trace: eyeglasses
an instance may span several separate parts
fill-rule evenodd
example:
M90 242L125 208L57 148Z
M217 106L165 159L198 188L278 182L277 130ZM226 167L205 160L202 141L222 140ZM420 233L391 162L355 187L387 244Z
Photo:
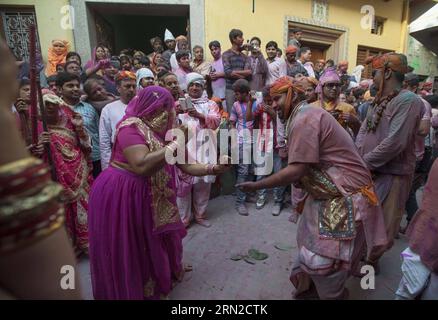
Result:
M341 86L341 84L337 83L328 83L323 86L331 89L336 88L340 88Z

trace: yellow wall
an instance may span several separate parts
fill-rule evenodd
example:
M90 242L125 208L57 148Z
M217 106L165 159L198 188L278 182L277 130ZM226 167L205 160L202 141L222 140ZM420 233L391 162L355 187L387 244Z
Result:
M252 0L205 0L206 47L211 40L219 40L224 49L229 48L230 44L228 37L229 31L233 28L241 29L244 33L245 41L253 36L259 36L263 42L262 46L272 39L279 44L280 48L284 48L285 16L294 16L306 19L311 19L312 0L256 0L255 13L252 13ZM401 37L403 0L394 0L387 2L380 0L353 1L349 0L329 0L328 23L348 27L349 31L348 59L350 63L350 70L355 66L358 45L362 45L379 48L400 51L400 41ZM361 6L367 4L374 6L376 15L388 18L384 26L384 33L380 36L371 34L369 30L362 30L360 23L363 16L360 12Z
M70 42L70 50L74 50L74 45L73 30L65 30L61 28L61 20L62 16L61 9L64 6L69 4L68 0L14 0L1 0L0 5L23 6L34 6L38 27L38 32L44 60L47 60L47 52L52 40L55 39L63 39Z

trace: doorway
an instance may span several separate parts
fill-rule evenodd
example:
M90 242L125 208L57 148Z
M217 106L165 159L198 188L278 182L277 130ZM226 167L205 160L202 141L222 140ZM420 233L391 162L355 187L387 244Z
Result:
M301 41L302 47L309 47L311 50L312 55L311 60L314 65L315 65L317 61L321 59L326 60L326 58L327 52L330 47L330 45L326 44L308 41Z
M319 59L325 59L323 60L332 59L336 63L341 60L346 59L347 53L347 48L348 30L342 26L330 25L324 25L324 23L315 23L313 20L303 21L303 19L292 17L286 17L288 22L287 25L288 30L287 35L287 42L291 37L291 29L296 28L300 28L302 31L302 36L301 41L302 47L309 47L312 52L312 62L314 63Z
M179 35L183 35L189 37L189 27L190 22L189 5L168 5L146 4L94 3L89 5L89 9L94 19L94 23L90 27L90 40L92 47L102 43L106 45L110 48L111 52L117 55L124 49L131 49L140 50L147 54L153 52L150 39L154 37L160 37L164 41L164 33L166 29L170 30L175 38Z

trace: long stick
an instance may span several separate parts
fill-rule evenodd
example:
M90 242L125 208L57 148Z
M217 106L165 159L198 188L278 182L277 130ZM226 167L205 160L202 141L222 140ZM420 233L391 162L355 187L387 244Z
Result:
M36 30L35 25L31 25L30 28L30 74L31 88L30 97L31 101L30 108L32 136L32 144L37 146L38 140L37 117L37 95L36 66Z
M39 77L37 77L37 86L39 102L42 123L44 132L48 132L46 116L46 112L41 88L40 81ZM52 180L56 182L57 180L57 176L51 152L50 144L46 144L44 145L48 160L49 165L51 168L51 172Z

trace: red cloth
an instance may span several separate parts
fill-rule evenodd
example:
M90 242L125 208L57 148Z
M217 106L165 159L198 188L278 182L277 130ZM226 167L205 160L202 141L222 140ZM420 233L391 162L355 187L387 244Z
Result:
M88 200L88 194L93 180L92 175L92 166L88 156L84 152L72 121L74 113L68 106L60 106L59 112L60 116L60 124L56 126L49 126L50 138L51 140L50 147L52 159L57 173L57 182L63 186L63 200L65 207L66 224L67 230L73 242L74 247L84 252L88 252L88 226L87 222ZM41 121L39 124L39 132L43 132ZM47 154L45 159L47 162Z

